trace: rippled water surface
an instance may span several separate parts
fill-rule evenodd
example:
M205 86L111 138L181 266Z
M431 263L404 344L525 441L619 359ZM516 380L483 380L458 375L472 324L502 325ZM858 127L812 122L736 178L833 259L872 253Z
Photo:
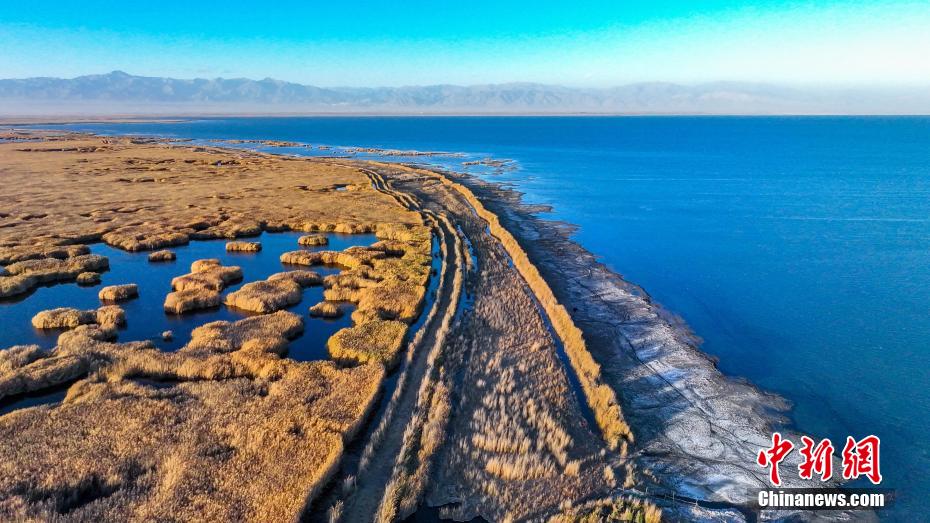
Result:
M794 403L793 421L803 430L838 441L873 433L881 437L884 485L898 489L898 509L885 517L903 519L924 513L920 503L930 488L930 271L930 119L901 117L721 118L702 117L566 118L377 118L266 118L212 119L166 124L78 125L69 127L99 132L155 134L201 139L272 139L317 144L466 152L472 160L488 156L517 160L520 169L493 174L496 169L465 167L459 157L395 158L473 170L514 185L531 202L553 205L552 217L579 225L576 240L686 321L704 341L704 350L720 358L721 369L785 396ZM341 154L337 151L304 147L267 149L288 154Z

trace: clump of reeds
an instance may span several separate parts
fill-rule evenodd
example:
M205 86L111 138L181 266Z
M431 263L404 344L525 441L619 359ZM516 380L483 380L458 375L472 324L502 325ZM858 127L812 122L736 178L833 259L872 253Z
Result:
M312 234L308 235L302 236L298 239L298 244L304 246L323 246L328 245L329 241L327 236L322 234Z
M191 289L200 289L218 292L223 290L229 284L242 279L243 275L240 266L222 266L217 259L204 259L193 262L191 268L191 273L171 279L172 288L176 291Z
M62 259L54 258L28 259L5 266L6 276L0 276L0 298L13 296L27 292L40 284L75 280L79 274L86 272L99 272L109 268L108 259L104 256L85 254Z
M31 245L11 246L0 247L0 264L5 265L27 260L49 258L64 259L89 254L89 248L85 245Z
M226 252L251 252L260 252L262 247L260 242L241 241L226 242Z
M374 320L362 324L340 330L330 337L327 343L328 352L333 359L361 363L372 361L380 362L390 369L396 362L408 327L402 322L387 320Z
M102 301L107 302L115 302L124 301L133 298L138 297L138 286L135 284L125 284L119 285L107 286L101 289L98 294L98 298Z
M100 274L96 272L81 272L76 278L76 282L80 285L87 285L85 286L95 285L100 282L101 278Z
M300 302L302 295L302 287L291 279L280 278L275 280L266 280L248 283L244 285L239 289L227 295L225 301L227 306L259 313L270 313Z
M564 506L560 513L549 518L549 523L599 523L616 522L661 523L663 511L647 500L630 496L620 496L618 497L608 498L589 501L577 507Z
M162 224L146 223L139 225L130 225L118 228L102 235L102 240L109 245L131 252L159 249L164 247L189 244L190 236L186 233Z
M293 270L274 274L268 277L268 281L274 281L282 279L287 279L292 281L303 287L307 287L319 285L323 283L323 278L316 272L305 270Z
M176 259L176 255L173 251L169 250L161 250L150 253L148 256L148 262L162 262L173 261Z
M219 292L211 290L199 288L191 288L169 293L166 297L163 307L166 312L174 314L182 314L187 312L215 307L219 306L222 302L222 298Z
M96 310L81 310L67 307L41 311L32 318L32 325L38 329L68 329L77 327L81 325L95 324L117 326L125 323L125 313L120 307L113 305L100 307Z
M337 303L329 301L322 301L310 307L309 312L310 316L314 317L333 318L341 317L344 313L343 308Z
M58 520L65 512L70 520L117 519L130 512L145 520L196 519L275 521L296 521L337 469L345 441L352 437L375 401L385 371L379 364L342 369L330 362L298 362L278 357L279 351L268 351L269 341L295 337L303 326L299 316L284 311L233 322L215 322L194 330L191 343L173 354L156 350L146 343L113 344L97 338L94 326L80 326L51 353L29 347L0 351L0 397L41 389L94 373L71 386L62 404L28 408L0 418L0 435L7 444L0 446L0 499L6 500L0 511L9 520Z

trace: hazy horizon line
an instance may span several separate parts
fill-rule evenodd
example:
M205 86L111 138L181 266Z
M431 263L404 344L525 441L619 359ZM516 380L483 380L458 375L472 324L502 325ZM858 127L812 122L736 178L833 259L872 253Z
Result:
M640 82L604 87L580 87L532 82L518 82L464 85L450 84L412 85L397 87L324 87L269 78L258 80L246 78L183 79L155 76L137 76L118 70L108 73L77 76L73 78L33 77L22 79L0 79L0 114L11 116L59 116L248 114L255 115L388 114L513 115L553 114L578 115L797 115L930 114L930 87L857 86L804 86L757 82L723 81L686 84L671 82Z
M245 76L199 75L185 77L165 75L137 74L128 72L122 68L104 72L89 72L72 76L46 75L19 76L15 77L1 76L0 80L20 81L41 79L72 80L90 77L103 77L122 74L129 77L153 79L168 79L180 81L213 80L245 80L255 82L271 81L327 89L395 89L450 86L448 87L471 87L525 85L579 89L602 90L639 85L669 85L689 87L724 85L761 86L802 89L822 89L826 90L843 89L888 90L930 89L930 79L924 83L898 82L816 82L780 81L727 78L699 81L685 81L658 79L631 80L608 84L591 84L559 83L518 79L503 81L493 81L469 83L449 82L416 83L400 84L368 84L364 85L342 84L329 85L268 76L261 78Z

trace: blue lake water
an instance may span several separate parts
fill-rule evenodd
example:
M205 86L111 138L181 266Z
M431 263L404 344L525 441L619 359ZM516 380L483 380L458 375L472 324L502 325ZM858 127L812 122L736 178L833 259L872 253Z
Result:
M682 316L704 341L703 350L719 357L722 371L747 379L794 402L793 421L802 430L831 439L840 449L847 436L881 436L883 485L899 490L896 510L883 513L887 519L905 519L923 512L919 504L930 489L930 218L930 117L506 117L334 118L208 119L166 124L91 124L66 127L104 133L136 133L200 139L274 139L314 144L467 152L471 159L487 156L517 160L519 169L492 175L493 169L477 168L484 176L516 185L529 202L553 205L551 217L580 226L574 238L629 280L638 284L670 310ZM271 148L286 154L340 154L325 148ZM465 170L460 157L413 158Z

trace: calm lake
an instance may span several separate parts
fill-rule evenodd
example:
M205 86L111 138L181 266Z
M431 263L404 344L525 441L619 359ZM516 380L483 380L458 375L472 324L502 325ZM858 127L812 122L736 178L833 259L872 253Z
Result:
M116 134L133 133L201 139L266 139L330 145L464 152L468 157L420 157L412 159L468 171L462 162L488 156L516 160L514 171L477 167L478 174L516 186L529 202L553 205L550 217L579 225L575 239L625 278L642 286L654 299L685 319L728 375L743 377L794 402L793 423L801 430L832 439L840 449L847 435L881 437L883 485L899 491L895 510L881 513L887 519L908 519L926 510L919 505L930 488L930 309L930 118L842 117L335 117L209 119L172 123L66 125L70 129ZM266 148L284 154L340 154L328 148ZM5 329L21 328L4 316Z

